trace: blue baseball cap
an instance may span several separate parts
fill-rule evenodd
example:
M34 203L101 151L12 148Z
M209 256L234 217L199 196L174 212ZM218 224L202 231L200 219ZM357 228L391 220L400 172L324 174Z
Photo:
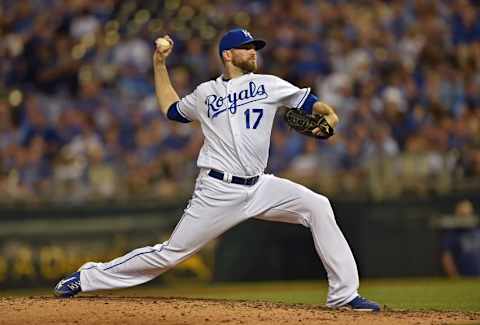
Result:
M245 29L237 28L238 29L233 29L225 33L221 39L219 45L219 53L221 58L223 51L241 47L248 44L254 44L255 50L259 50L266 46L266 42L258 39L254 39L252 35Z

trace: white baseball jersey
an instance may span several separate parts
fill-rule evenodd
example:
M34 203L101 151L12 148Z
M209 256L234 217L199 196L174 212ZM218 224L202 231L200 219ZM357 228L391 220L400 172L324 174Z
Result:
M310 88L301 89L276 76L251 73L225 81L222 76L210 81L202 83L190 94L181 99L176 107L180 114L187 119L200 121L205 138L203 146L199 154L197 165L201 168L212 168L239 176L250 176L262 174L267 165L271 132L275 115L278 108L283 106L292 107L301 107L310 92Z

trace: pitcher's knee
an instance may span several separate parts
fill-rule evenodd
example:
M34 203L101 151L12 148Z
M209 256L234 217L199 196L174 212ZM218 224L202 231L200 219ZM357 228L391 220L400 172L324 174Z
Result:
M153 246L148 252L143 249L143 252L137 253L135 256L143 261L146 269L167 269L171 268L180 263L185 254L180 253L171 249L171 248L164 244L160 245Z
M167 249L163 250L159 253L159 257L160 265L162 268L169 269L174 267L185 260L186 259L192 254L191 252L182 250L178 251L177 250L173 250L167 248Z
M332 208L330 202L328 198L320 194L316 194L307 201L306 207L308 211L308 222L311 226L314 220L326 220L334 217Z
M331 206L330 202L328 198L320 194L315 193L307 200L306 201L308 202L307 205L312 212L331 208Z
M160 265L162 268L169 269L174 267L184 260L186 258L186 254L184 254L166 249L159 252L159 259Z
M167 257L169 258L165 258L162 264L163 264L162 266L167 269L173 268L174 267L178 264L180 263L180 259L173 257Z
M311 224L312 219L319 218L323 218L332 214L332 209L330 201L327 197L317 193L310 193L303 198L303 206L305 210L307 217Z
M318 205L319 205L326 208L330 208L331 206L329 199L327 197L320 194L318 194L316 195L316 199L318 203Z

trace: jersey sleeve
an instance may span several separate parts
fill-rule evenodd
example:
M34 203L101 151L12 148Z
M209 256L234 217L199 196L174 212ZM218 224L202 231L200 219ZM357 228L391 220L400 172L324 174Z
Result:
M310 93L310 88L300 88L280 78L275 77L274 84L275 82L275 95L277 96L279 102L284 106L295 108L301 108Z
M199 91L198 86L193 92L187 95L180 99L177 103L177 109L179 114L186 119L190 121L199 120L199 117L197 109L199 106L198 100L199 98Z

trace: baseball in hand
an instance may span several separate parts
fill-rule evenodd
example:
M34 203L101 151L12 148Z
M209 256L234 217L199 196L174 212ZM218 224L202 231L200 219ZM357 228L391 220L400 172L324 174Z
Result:
M162 52L170 48L171 47L171 43L166 39L162 37L157 39L156 39L155 43L158 50L162 51Z

